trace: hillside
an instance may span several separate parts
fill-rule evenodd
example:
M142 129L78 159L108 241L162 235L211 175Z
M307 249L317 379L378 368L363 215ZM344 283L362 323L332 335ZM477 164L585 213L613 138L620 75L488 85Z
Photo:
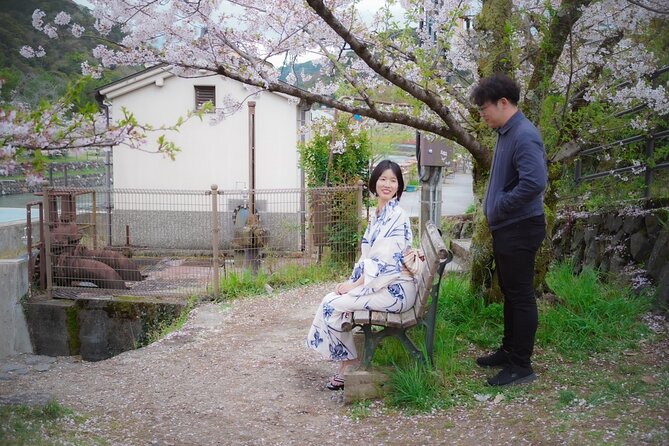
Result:
M95 38L94 20L85 7L78 5L70 0L2 0L0 11L0 76L4 81L2 92L2 100L13 100L33 105L44 99L51 100L61 95L67 83L80 75L81 69L80 64L85 60L92 59L91 50L100 43ZM76 39L64 29L58 31L62 38L52 39L32 27L32 15L35 9L41 9L47 13L47 20L51 20L58 11L65 11L71 15L73 21L87 28L83 38ZM41 58L26 59L18 53L23 45L35 47L42 45L46 50L46 55ZM122 72L112 73L94 84L101 85L121 76ZM95 86L90 86L91 92ZM132 71L125 69L125 73Z

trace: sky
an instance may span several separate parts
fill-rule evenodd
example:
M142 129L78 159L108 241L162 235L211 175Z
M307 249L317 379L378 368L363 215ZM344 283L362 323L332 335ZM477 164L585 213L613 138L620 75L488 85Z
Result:
M364 19L369 20L373 16L374 12L383 6L386 0L361 0L358 5L360 12ZM86 0L73 0L75 3L91 8L92 5ZM400 4L396 4L391 8L395 13L400 14L402 10Z

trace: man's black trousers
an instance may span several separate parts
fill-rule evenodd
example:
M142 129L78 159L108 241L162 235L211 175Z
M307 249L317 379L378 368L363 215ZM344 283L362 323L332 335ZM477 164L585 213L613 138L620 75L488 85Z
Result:
M502 348L509 353L509 359L513 365L524 368L531 368L531 359L538 322L538 317L535 292L533 286L536 253L546 235L545 217L541 215L519 221L492 231L494 258L500 286L504 296L504 334L502 342Z

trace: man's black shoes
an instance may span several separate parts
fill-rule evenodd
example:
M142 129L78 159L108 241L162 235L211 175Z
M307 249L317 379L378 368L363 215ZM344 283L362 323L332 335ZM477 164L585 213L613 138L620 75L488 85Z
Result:
M508 365L493 377L487 380L488 384L491 386L501 386L527 384L537 379L537 376L531 368L523 368L511 365Z
M476 364L483 368L504 367L510 365L510 362L508 358L508 353L501 348L492 353L486 356L478 357L476 360Z

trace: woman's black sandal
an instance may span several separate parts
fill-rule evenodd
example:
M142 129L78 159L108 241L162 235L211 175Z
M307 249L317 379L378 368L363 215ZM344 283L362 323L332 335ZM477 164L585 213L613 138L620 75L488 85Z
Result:
M330 390L343 390L344 388L344 380L342 376L338 374L335 374L326 385L326 387Z

